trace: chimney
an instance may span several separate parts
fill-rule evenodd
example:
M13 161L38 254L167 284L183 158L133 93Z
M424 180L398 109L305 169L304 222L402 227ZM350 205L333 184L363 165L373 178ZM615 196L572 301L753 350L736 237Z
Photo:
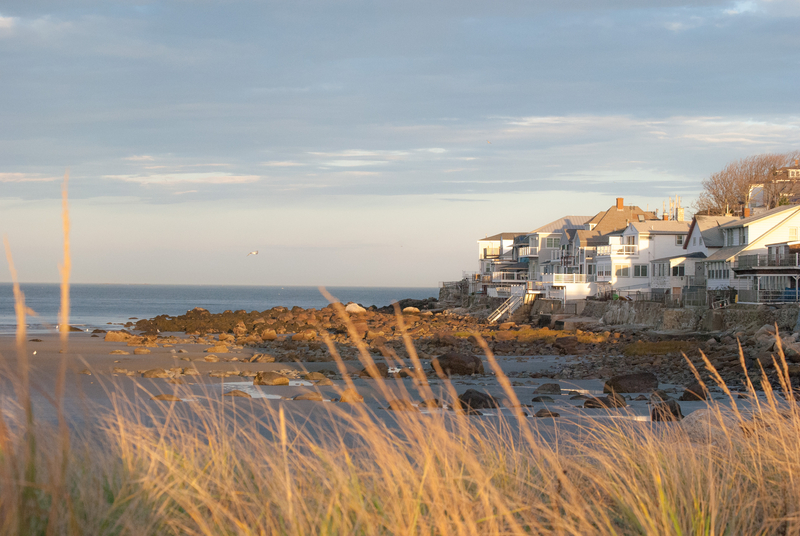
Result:
M662 216L662 221L668 221L669 217L670 216L666 213L665 212Z
M676 209L677 214L676 215L676 221L684 221L684 209L681 207L680 207Z
M750 217L751 213L751 209L749 208L744 208L743 217L745 218Z
M624 198L620 197L618 198L616 198L616 206L617 210L623 210L624 206Z

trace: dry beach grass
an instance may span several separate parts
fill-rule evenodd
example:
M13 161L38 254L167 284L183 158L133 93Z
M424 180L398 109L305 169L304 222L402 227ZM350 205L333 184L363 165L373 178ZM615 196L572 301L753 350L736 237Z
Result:
M19 324L17 369L8 371L17 392L6 397L0 427L0 534L187 534L196 535L338 534L553 534L576 535L611 534L800 534L800 414L791 392L785 360L779 351L775 365L784 393L774 393L764 381L765 393L750 412L739 409L735 395L727 391L727 405L709 400L705 415L692 429L676 424L649 424L627 419L604 420L572 432L544 438L540 420L513 414L477 418L461 412L393 411L394 426L365 404L320 404L328 418L313 423L289 414L282 402L208 396L199 403L175 402L159 403L124 395L107 385L114 406L93 430L70 429L61 411L58 427L38 422L31 406L24 329L25 297L15 285ZM521 405L486 345L485 354L512 408ZM424 400L434 396L422 374L407 397ZM66 372L61 366L52 402L58 409ZM405 337L413 375L420 366L409 337ZM379 388L394 381L404 391L410 383L376 378ZM451 403L455 401L455 385L445 382ZM365 367L372 361L362 344L360 350ZM751 398L756 396L756 386L748 384Z

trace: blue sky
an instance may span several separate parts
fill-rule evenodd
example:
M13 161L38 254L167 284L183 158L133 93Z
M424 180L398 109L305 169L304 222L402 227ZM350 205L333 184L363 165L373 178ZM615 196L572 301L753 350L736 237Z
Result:
M32 0L0 4L0 230L8 238L23 281L54 281L58 278L61 176L69 167L75 282L431 286L476 268L477 238L500 231L526 231L566 214L593 214L611 205L615 196L651 209L677 193L691 204L703 178L733 159L757 153L800 149L800 112L796 106L800 77L800 1L684 2L669 1L403 2L334 1L254 2L219 1L115 2ZM0 280L10 279L3 262Z

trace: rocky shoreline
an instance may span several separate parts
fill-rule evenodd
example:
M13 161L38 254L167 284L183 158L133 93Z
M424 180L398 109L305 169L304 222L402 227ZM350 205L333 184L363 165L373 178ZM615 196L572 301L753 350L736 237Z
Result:
M496 356L514 356L523 361L536 361L538 356L564 356L546 371L510 373L511 378L605 379L622 374L645 372L654 373L662 383L689 385L696 380L686 357L709 384L713 384L702 357L701 350L726 383L733 388L740 388L747 383L739 352L740 342L747 374L758 387L763 368L773 387L779 388L778 377L774 370L773 356L777 357L779 344L785 351L792 386L800 385L800 334L782 334L779 341L774 326L765 325L756 330L715 333L668 333L637 326L595 326L589 329L565 330L509 322L493 325L471 315L455 314L431 300L401 302L403 323L420 359L428 361L449 354L472 356L484 354L477 337L481 337ZM326 362L334 360L321 336L326 333L344 360L358 359L358 350L348 331L348 327L332 305L321 309L310 309L277 307L264 311L226 311L217 315L199 307L179 316L162 315L130 325L139 334L110 334L106 337L130 337L127 344L134 346L169 344L167 333L184 332L194 344L207 344L209 355L225 355L229 348L252 348L258 350L261 359L277 362ZM410 364L402 332L393 308L369 309L350 303L347 308L353 328L377 363Z

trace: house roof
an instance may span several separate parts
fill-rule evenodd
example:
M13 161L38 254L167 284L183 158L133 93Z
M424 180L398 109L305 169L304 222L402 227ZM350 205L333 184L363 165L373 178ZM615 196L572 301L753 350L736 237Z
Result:
M720 226L741 219L737 216L730 216L696 215L693 219L689 231L689 235L695 227L699 230L701 237L706 248L718 248L724 246L724 238ZM684 244L684 250L689 244L688 239Z
M582 229L586 223L588 223L592 218L592 216L573 216L566 216L533 230L528 234L539 233L544 233L562 231L566 229Z
M516 236L527 234L527 233L503 232L492 236L477 240L480 242L483 241L492 241L509 240L513 240Z
M663 235L675 235L687 233L690 227L690 223L687 221L668 221L656 220L658 221L635 222L630 224L630 226L636 229L640 234Z
M727 223L721 226L722 229L736 228L749 225L754 222L783 212L787 212L793 210L800 210L800 205L790 205L786 206L780 206L762 213Z
M625 206L621 209L617 209L616 205L603 212L599 213L588 222L596 224L593 230L603 234L607 234L616 231L624 229L632 222L639 222L640 214L646 221L658 219L654 212L645 211L636 206Z
M675 255L670 257L666 257L654 260L649 262L662 262L679 258L694 259L705 259L706 257L705 253L701 252L694 252L689 254Z
M719 261L726 261L735 256L742 251L748 246L746 245L739 246L735 246L722 248L712 254L706 258L706 262Z

